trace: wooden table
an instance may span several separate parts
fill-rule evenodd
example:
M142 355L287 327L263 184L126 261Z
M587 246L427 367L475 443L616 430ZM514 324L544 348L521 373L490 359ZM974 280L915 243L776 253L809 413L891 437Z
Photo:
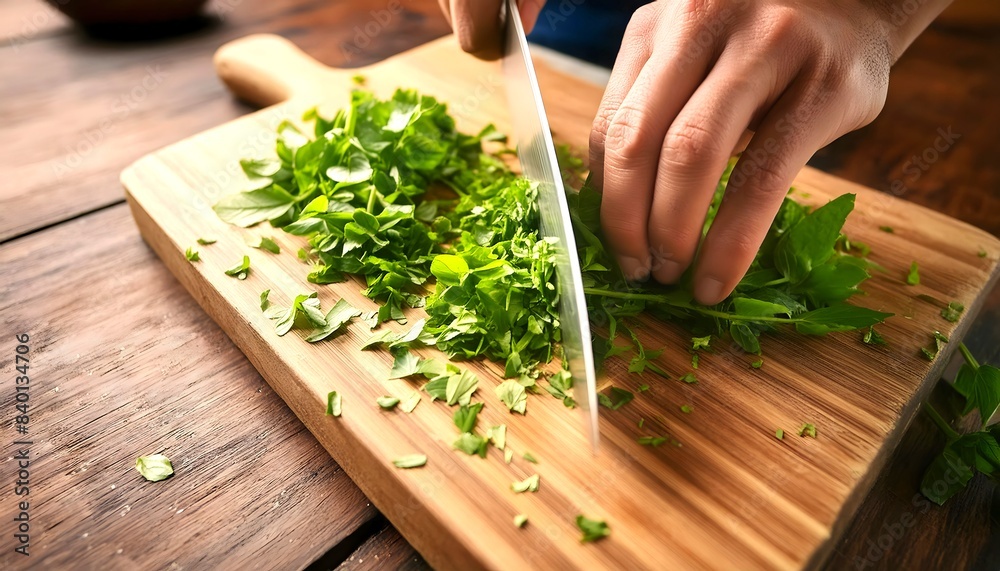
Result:
M0 401L4 451L0 472L0 568L306 568L325 569L426 568L421 558L362 495L219 329L210 321L140 239L124 203L117 173L140 155L250 111L229 96L214 75L210 56L221 43L253 32L285 35L324 63L346 67L372 62L448 32L434 0L406 0L387 23L365 27L392 3L384 0L216 0L206 11L212 17L171 36L111 40L88 37L39 0L6 0L0 8L0 237ZM818 152L811 165L886 192L902 179L906 197L1000 235L1000 162L994 157L1000 137L1000 58L1000 9L995 2L971 0L955 4L910 50L896 66L885 111L876 122ZM931 422L919 416L826 567L830 569L1000 568L1000 494L981 476L943 509L914 502L920 475L942 439ZM31 335L30 434L14 433L14 334ZM983 362L1000 363L1000 289L995 291L966 341ZM135 457L169 448L178 476L155 485L143 481L132 468ZM933 145L940 128L961 137L917 178L907 163ZM12 519L25 499L30 503L30 557L15 554ZM19 437L30 440L30 496L13 495Z

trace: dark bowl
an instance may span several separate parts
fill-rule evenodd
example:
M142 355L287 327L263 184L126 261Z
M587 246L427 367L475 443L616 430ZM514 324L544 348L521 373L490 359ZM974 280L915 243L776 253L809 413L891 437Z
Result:
M51 5L55 7L75 21L84 26L99 26L119 24L129 24L142 25L174 22L192 19L199 15L207 0L45 0Z

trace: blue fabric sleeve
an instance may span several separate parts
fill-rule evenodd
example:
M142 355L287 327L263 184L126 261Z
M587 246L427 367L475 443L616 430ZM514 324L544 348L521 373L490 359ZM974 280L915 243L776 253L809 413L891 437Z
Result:
M530 41L605 67L612 67L620 46L624 32L633 12L647 1L638 0L548 0L539 17L533 31L529 36Z

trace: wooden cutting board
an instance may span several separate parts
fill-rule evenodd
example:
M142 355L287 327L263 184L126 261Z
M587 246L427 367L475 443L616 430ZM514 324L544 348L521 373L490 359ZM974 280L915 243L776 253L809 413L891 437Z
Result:
M765 366L750 369L752 358L723 341L702 357L696 385L627 373L623 362L610 362L605 381L638 393L635 400L618 411L601 410L601 451L591 454L577 414L546 394L529 395L527 416L510 415L492 393L502 370L490 362L465 363L482 379L475 399L486 402L479 426L508 424L507 445L517 453L509 466L492 447L486 460L450 449L457 434L449 407L425 397L413 414L381 411L374 401L385 393L404 397L420 385L409 380L386 381L392 358L383 351L359 351L370 332L358 322L334 339L311 346L296 331L279 338L259 307L259 293L270 288L272 301L286 306L294 295L316 289L326 309L341 296L362 310L375 308L356 282L317 287L306 282L307 269L294 256L303 241L265 226L247 230L221 223L210 207L220 196L245 189L239 158L272 155L276 124L318 104L328 113L347 104L353 74L364 74L369 88L386 97L399 86L413 87L449 102L461 129L474 132L490 121L506 130L508 121L499 67L462 54L452 38L445 38L361 70L333 70L320 65L277 36L252 36L224 46L216 56L217 71L238 96L267 108L141 158L121 175L133 213L145 240L376 505L433 565L441 569L612 568L641 569L794 569L818 565L841 532L975 314L984 290L996 280L1000 241L982 231L926 209L807 168L796 181L799 199L817 205L845 192L857 193L857 209L845 228L850 237L872 246L871 259L886 268L865 285L869 294L856 302L897 315L881 328L890 348L862 346L857 332L814 338L782 333L763 338ZM538 73L555 137L584 151L602 89L539 65ZM689 336L672 325L650 322L641 330L648 347L667 347L659 363L676 377L690 371ZM613 534L597 544L581 544L573 519L579 514L607 520ZM954 339L933 364L919 357L919 346L929 346L934 329ZM957 324L942 319L939 306L917 295L963 302L968 308ZM390 461L411 452L427 454L428 465L415 470L397 470ZM261 235L274 236L283 249L280 256L249 248L246 242ZM513 494L508 486L537 472L542 478L538 493ZM640 435L670 435L683 445L652 448L635 443ZM223 274L247 253L253 270L244 282ZM343 417L324 416L327 392L343 394ZM920 262L922 285L905 286L906 270L914 259ZM795 435L805 422L818 426L816 440ZM191 245L201 252L201 262L187 262L183 251ZM523 512L530 522L516 529L511 518ZM216 245L197 246L197 237L217 237ZM234 394L230 411L242 415L241 399ZM524 451L539 459L536 465L522 459ZM781 442L773 434L780 427L787 434Z

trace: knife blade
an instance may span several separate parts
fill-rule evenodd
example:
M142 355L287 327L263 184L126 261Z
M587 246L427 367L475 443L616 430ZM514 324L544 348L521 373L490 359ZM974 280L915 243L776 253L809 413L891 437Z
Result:
M596 372L580 264L562 178L558 165L556 153L516 0L507 0L502 70L506 87L508 105L513 125L517 152L523 175L538 186L541 234L557 240L555 254L557 279L560 295L560 324L563 350L573 381L575 399L585 418L585 431L593 449L597 451L599 441Z

